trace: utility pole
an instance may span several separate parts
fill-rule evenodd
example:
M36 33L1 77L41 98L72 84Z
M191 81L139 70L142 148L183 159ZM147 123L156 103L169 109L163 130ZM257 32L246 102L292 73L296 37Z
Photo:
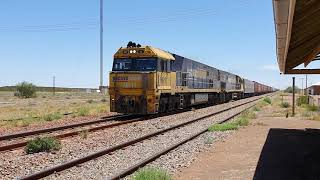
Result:
M55 76L53 76L53 95L55 95Z
M303 82L304 78L300 78L302 80L301 93L302 97L304 93Z
M307 85L308 78L307 80L307 73L306 76L306 82L305 95L307 96L308 95L307 90L308 86Z
M100 88L98 89L102 90L103 84L103 0L100 0Z
M293 79L292 84L292 91L293 89L292 94L292 116L295 116L295 77L292 77L292 81Z

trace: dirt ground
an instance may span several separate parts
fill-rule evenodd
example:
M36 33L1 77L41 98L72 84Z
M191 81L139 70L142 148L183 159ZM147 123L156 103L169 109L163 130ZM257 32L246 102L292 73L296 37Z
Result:
M311 145L313 142L319 142L318 136L312 136L304 135L307 133L306 128L320 129L320 121L305 120L304 118L299 116L286 118L285 116L279 117L272 116L282 109L278 107L268 106L258 113L257 119L253 119L248 127L242 128L226 138L223 142L216 142L209 151L201 153L195 161L190 167L184 169L175 175L174 179L182 180L189 179L195 180L199 179L203 180L216 179L220 180L239 179L306 179L301 169L310 163L306 163L305 157L311 153L314 149L318 150L320 145L316 143L317 147ZM313 165L309 170L315 169ZM308 146L303 142L309 142ZM308 171L309 175L313 173ZM312 151L309 147L314 148ZM303 162L299 164L300 160ZM318 166L316 169L319 170ZM314 158L318 159L319 157Z

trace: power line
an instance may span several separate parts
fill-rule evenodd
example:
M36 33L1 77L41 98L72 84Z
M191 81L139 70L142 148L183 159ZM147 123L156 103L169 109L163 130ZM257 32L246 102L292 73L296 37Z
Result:
M182 22L186 22L192 20L199 20L199 17L206 17L214 15L218 15L218 11L214 9L210 8L201 9L187 9L179 11L175 11L173 14L165 16L157 16L135 17L120 18L115 21L111 21L115 19L110 19L108 24L113 26L120 25L127 25L136 26L144 24L163 23L178 22L176 21ZM87 21L79 21L68 23L51 24L43 25L27 25L11 27L5 26L0 26L0 32L60 32L82 30L94 30L99 28L99 19L92 18ZM247 6L249 0L242 0L239 7Z

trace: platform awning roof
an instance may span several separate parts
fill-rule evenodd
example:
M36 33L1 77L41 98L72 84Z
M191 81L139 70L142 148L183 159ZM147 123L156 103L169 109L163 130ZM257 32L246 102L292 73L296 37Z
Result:
M320 60L320 0L273 0L273 6L276 32L277 50L277 59L281 73L288 74L320 74L320 67L317 69L296 69L296 67L302 64L306 67L311 61Z

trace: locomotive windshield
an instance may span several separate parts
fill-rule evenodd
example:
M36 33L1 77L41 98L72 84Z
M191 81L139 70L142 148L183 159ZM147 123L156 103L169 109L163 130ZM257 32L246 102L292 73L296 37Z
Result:
M147 58L143 59L114 59L113 67L113 71L155 71L157 68L157 59L153 58Z

